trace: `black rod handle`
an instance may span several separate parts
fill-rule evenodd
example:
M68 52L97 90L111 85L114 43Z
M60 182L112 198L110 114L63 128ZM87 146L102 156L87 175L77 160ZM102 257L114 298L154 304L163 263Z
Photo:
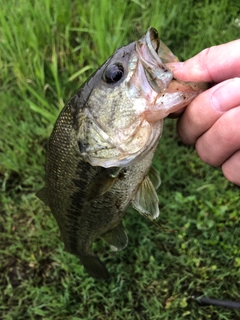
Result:
M203 296L197 297L193 296L192 298L198 303L203 306L208 306L210 305L223 307L235 309L239 309L240 311L240 302L237 302L225 300L220 300L209 298Z

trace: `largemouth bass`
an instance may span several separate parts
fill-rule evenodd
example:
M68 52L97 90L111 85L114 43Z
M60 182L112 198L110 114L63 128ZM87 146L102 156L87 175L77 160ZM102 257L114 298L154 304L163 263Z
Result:
M159 216L158 197L155 190L160 184L160 178L157 171L151 166L154 153L161 135L163 126L163 118L169 114L189 104L205 88L200 84L183 82L175 79L172 71L164 64L177 60L170 50L159 40L157 31L153 28L149 28L147 32L142 38L119 49L82 85L78 91L68 102L59 115L48 143L45 171L46 169L45 187L38 192L38 197L48 205L58 224L66 250L78 257L88 273L95 278L104 279L109 278L109 273L102 262L92 251L92 244L98 237L102 237L113 249L118 250L125 248L128 242L128 238L122 224L122 219L129 203L139 212L152 218Z

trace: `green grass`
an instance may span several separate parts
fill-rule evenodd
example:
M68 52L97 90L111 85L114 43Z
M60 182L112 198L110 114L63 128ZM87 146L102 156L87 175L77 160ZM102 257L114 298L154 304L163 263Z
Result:
M94 245L113 276L110 282L97 282L86 274L76 258L64 251L56 223L49 211L35 196L35 192L43 185L46 142L56 118L64 104L87 77L118 47L139 38L150 25L158 29L162 39L182 61L209 46L230 41L239 37L240 28L236 19L240 19L240 6L236 0L209 1L110 1L18 0L8 0L1 3L0 18L0 169L1 188L0 201L0 319L72 319L175 319L240 319L240 311L212 307L201 308L190 299L196 293L220 299L240 300L240 208L239 189L223 178L221 170L204 165L197 156L193 148L184 146L179 140L175 132L176 121L168 119L154 162L161 173L162 183L159 192L161 214L158 223L176 232L165 232L130 208L124 220L129 236L129 246L123 251L116 253L109 251L107 245L100 241Z

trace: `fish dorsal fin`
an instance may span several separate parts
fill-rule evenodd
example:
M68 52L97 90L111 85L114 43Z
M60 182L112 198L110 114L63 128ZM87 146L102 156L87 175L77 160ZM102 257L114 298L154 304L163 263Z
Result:
M118 176L120 172L121 168L104 168L101 172L97 173L98 174L94 177L87 190L87 194L86 195L88 200L93 200L91 199L97 198L101 196L110 190L118 179Z
M150 176L146 176L141 183L138 189L134 200L132 200L132 205L139 213L144 215L148 215L153 219L157 218L159 216L158 197L155 190L154 186L149 177Z
M158 189L161 184L161 180L160 175L156 168L153 166L151 166L148 174L151 181L155 189Z
M124 249L127 246L128 242L128 238L126 233L122 224L120 223L118 226L110 230L101 236L106 242L108 242L111 247L112 250L116 251Z
M45 186L37 192L36 195L40 200L44 202L44 204L48 206L49 204L48 198L47 195L46 188Z

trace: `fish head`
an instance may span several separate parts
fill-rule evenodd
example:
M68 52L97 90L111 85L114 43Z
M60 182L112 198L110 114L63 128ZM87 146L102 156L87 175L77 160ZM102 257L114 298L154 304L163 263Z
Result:
M157 31L153 28L149 28L147 32L142 38L119 49L87 80L70 102L76 137L82 157L93 166L112 167L126 167L140 160L156 146L161 135L164 118L170 113L174 112L187 105L204 89L201 85L194 83L186 83L175 79L173 73L164 63L178 61L173 53L167 48L159 38Z

